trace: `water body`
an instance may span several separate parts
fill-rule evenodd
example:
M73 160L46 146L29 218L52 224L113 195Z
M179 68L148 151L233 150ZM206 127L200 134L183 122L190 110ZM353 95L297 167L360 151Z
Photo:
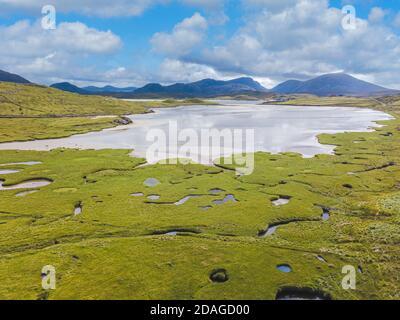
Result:
M78 215L82 214L83 210L83 206L81 202L79 202L79 203L75 205L74 212L75 217L77 215Z
M131 196L136 197L142 197L145 195L143 193L139 192L135 193L132 193Z
M286 264L280 264L282 265L278 265L277 268L280 271L284 273L288 273L292 272L292 269L290 265Z
M189 195L185 197L174 203L177 206L183 205L184 204L191 199L195 198L199 198L201 196L197 195Z
M153 178L149 178L145 180L144 185L148 187L154 187L160 184L160 183L157 179Z
M0 164L0 168L1 167L7 166L20 165L32 166L40 164L43 162L33 161L30 161L26 162L18 162L12 163Z
M52 183L52 182L48 180L39 179L37 180L29 180L22 182L18 184L8 186L4 186L4 181L0 180L0 191L5 190L27 189L32 189L37 188L44 187Z
M260 232L259 236L261 237L265 237L273 235L275 233L279 226L277 225L273 225L275 226L268 227L266 231L264 231Z
M216 188L217 189L213 189L209 190L209 193L212 194L216 195L217 194L224 192L224 190Z
M323 208L322 220L324 221L328 221L330 218L330 210L326 208Z
M16 170L0 170L0 175L5 175L10 174L17 173L20 171Z
M150 200L159 200L161 198L160 195L149 195L147 198Z
M237 200L234 195L230 194L226 196L224 197L226 198L219 200L215 200L214 199L213 204L217 205L221 205L226 203L229 202L237 202Z
M219 101L227 104L223 106L200 106L196 105L173 108L155 109L153 113L129 116L134 124L91 133L76 135L68 138L9 143L0 144L0 150L37 150L44 151L63 147L68 148L91 149L133 149L133 156L146 158L146 152L153 143L145 138L151 129L160 129L168 133L170 121L176 121L178 125L178 130L189 129L194 129L200 138L202 129L255 129L255 151L276 153L287 152L297 152L306 157L311 157L317 154L333 154L334 146L320 144L317 139L317 135L324 133L333 134L344 132L364 132L379 126L374 121L389 120L393 118L389 115L376 110L345 107L311 107L289 106L269 106L259 105L258 101L244 102ZM192 141L188 145L198 148L198 154L192 154L192 160L204 164L211 164L209 157L199 157L205 153L199 147L200 142ZM228 156L239 151L226 148L220 152L220 156ZM188 141L178 143L178 149Z
M24 191L16 194L16 197L24 197L31 194L38 192L40 190L34 190L30 191Z
M282 196L280 197L276 200L272 201L273 205L278 206L280 206L288 204L290 201L291 197L289 197L285 196L285 197Z

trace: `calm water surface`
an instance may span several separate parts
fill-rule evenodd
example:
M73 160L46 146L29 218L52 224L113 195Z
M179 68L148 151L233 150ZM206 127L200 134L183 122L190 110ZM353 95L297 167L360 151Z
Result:
M334 146L322 145L317 141L317 135L324 133L334 134L344 132L364 132L378 126L374 121L389 120L393 118L389 115L375 110L344 107L310 107L288 106L265 106L253 101L241 102L233 102L225 101L225 106L188 106L175 108L155 109L153 113L130 116L134 123L127 126L122 126L97 132L77 135L66 138L0 144L0 150L16 149L21 150L39 150L44 151L62 147L85 149L134 149L132 155L145 158L147 149L153 143L145 140L149 129L161 129L168 133L169 121L177 121L179 130L188 128L196 130L200 134L201 129L255 129L255 150L274 153L287 152L297 152L306 157L311 157L317 154L329 154L333 152ZM233 150L224 150L224 155L229 155ZM199 160L196 156L194 160Z

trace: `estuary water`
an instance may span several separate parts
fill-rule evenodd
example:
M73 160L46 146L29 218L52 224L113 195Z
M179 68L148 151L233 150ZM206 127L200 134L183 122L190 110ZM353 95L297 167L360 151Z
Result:
M189 129L201 136L200 132L205 129L254 130L254 147L256 151L275 153L288 152L300 153L305 157L312 157L317 154L332 154L335 147L318 143L317 135L324 133L333 134L345 132L365 132L379 126L375 121L389 120L393 118L389 115L375 110L346 107L313 107L261 105L254 101L241 102L219 101L222 105L201 106L197 105L172 108L160 108L152 109L152 113L129 116L134 124L107 129L102 131L76 135L66 138L0 144L0 150L33 150L46 151L57 148L98 149L127 149L134 150L132 156L146 158L146 151L155 142L147 140L149 132L153 129L161 130L169 135L171 123L176 123L178 130ZM231 155L235 150L227 148L221 151L221 156ZM209 164L210 160L199 161L199 156L194 156L193 161ZM189 141L190 145L200 144L200 141ZM198 153L202 152L198 145ZM185 143L181 142L178 147Z

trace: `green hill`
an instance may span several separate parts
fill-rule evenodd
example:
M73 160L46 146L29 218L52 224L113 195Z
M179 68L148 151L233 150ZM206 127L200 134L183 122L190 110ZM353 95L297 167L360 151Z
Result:
M4 82L0 84L0 116L45 116L49 117L56 116L102 115L120 115L130 113L143 113L150 104L147 102L129 102L107 97L93 96L84 96L42 86L28 84L24 85Z
M125 101L114 98L89 95L90 96L80 95L42 86L31 84L0 83L0 142L23 141L38 139L59 138L77 134L100 130L127 123L121 117L122 115L143 113L152 107L169 107L194 103L190 101L180 101L174 100L162 101ZM205 102L196 99L197 104ZM96 117L105 115L115 117Z

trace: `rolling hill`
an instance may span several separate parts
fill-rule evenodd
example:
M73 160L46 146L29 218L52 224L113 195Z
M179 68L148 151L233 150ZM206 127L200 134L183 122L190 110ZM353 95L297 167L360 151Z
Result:
M11 73L1 70L0 71L0 82L7 82L23 84L28 84L31 82L26 79L16 74Z
M107 95L119 93L131 93L135 91L136 89L135 87L119 88L112 86L106 86L102 87L90 86L81 88L68 82L63 82L59 83L53 84L50 87L58 89L63 91L80 94L89 95L93 94L98 95Z
M98 93L102 94L109 93L130 93L134 92L137 88L136 87L132 87L120 88L108 85L109 86L99 87L93 86L83 87L82 89L88 92L93 93Z
M389 89L364 81L358 79L344 73L336 73L334 74L327 74L305 81L291 80L284 82L272 89L273 92L283 94L312 94L318 96L364 96L383 95L387 95L399 93L398 91Z
M56 88L60 90L81 94L112 95L122 98L202 98L233 95L260 92L268 92L268 90L251 78L239 78L234 80L224 81L210 79L206 79L191 83L177 83L172 85L166 86L156 83L148 84L141 88L130 87L126 88L119 88L111 86L99 87L90 86L81 88L67 82L59 83L51 85L52 88Z
M53 84L49 87L53 88L68 92L72 93L85 94L89 94L90 92L83 89L68 82L62 82L60 83Z
M82 116L111 115L120 115L146 112L145 103L138 103L128 102L109 97L93 96L84 96L47 87L32 84L28 85L5 82L0 82L0 117L52 117L69 116L73 117Z
M132 97L155 97L159 96L176 98L209 97L223 96L253 92L265 92L269 91L259 83L250 78L239 78L234 80L224 81L208 79L186 84L180 83L168 86L163 86L159 84L149 84L135 91L132 95Z

